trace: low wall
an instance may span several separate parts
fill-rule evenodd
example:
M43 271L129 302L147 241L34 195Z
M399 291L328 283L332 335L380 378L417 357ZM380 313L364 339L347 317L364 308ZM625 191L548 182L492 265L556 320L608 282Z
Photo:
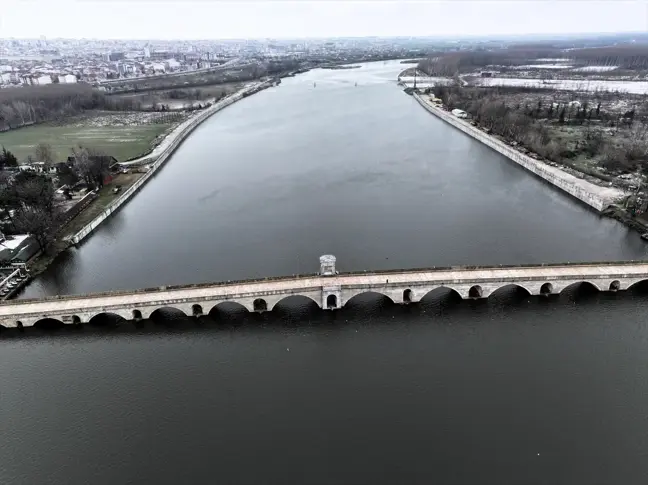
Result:
M471 124L456 117L450 113L440 108L432 106L417 94L413 94L417 101L427 110L460 130L476 139L550 183L597 210L601 211L614 202L614 197L602 197L576 184L572 181L580 179L558 169L550 170L548 166L542 162L523 154L496 138L485 133ZM619 196L624 195L619 192Z
M95 199L96 199L98 195L96 191L93 191L88 193L84 196L72 207L65 212L62 217L62 222L60 227L59 232L73 219Z
M196 116L192 120L174 140L164 152L160 154L156 161L152 164L146 174L138 180L105 208L104 211L75 234L69 239L73 244L77 244L87 237L102 223L115 212L125 203L156 173L158 169L164 165L177 148L184 140L196 127L210 116L247 96L272 85L272 81L265 81L246 88L218 102L211 107L201 112Z

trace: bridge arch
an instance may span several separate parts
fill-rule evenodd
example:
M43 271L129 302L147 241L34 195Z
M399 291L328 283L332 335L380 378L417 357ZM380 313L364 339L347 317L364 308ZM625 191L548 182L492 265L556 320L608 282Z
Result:
M580 281L574 282L562 288L560 291L562 293L569 289L571 291L576 289L579 290L588 289L592 289L597 291L601 291L601 288L595 283L591 281L584 280Z
M619 280L615 280L609 283L609 291L614 292L620 290L621 286L620 282Z
M148 318L152 320L163 321L171 321L186 318L187 314L183 311L177 308L173 307L160 307L151 312Z
M648 279L641 279L629 285L627 289L630 290L636 290L640 288L648 286Z
M33 326L42 330L57 330L65 326L64 322L58 319L54 318L43 318L36 321Z
M218 303L212 307L208 313L213 317L223 316L228 317L235 317L250 313L249 312L248 308L244 305L235 301L227 300Z
M131 312L132 316L132 319L136 321L142 320L143 316L141 311L137 309L133 309Z
M479 285L475 285L471 286L468 292L468 297L473 299L480 298L483 296L483 290L481 286Z
M525 286L517 283L511 283L513 284L508 284L501 286L497 288L488 296L489 298L494 296L497 297L503 295L512 290L517 291L521 290L527 294L527 296L531 296L532 292Z
M421 301L426 300L430 300L438 298L447 299L463 299L461 293L457 290L451 287L442 285L432 289L428 291L422 296Z
M203 309L201 305L199 304L193 304L192 307L192 316L196 317L204 315L203 314Z
M356 304L362 304L364 299L368 303L377 303L383 305L386 303L390 304L394 304L394 300L389 296L377 291L360 291L350 295L351 296L345 300L344 307L352 306Z
M262 298L258 298L253 301L253 309L254 311L259 313L264 312L268 310L268 306L266 300Z
M597 293L601 291L601 289L598 284L587 280L581 281L573 281L560 289L559 292L561 298L567 298L571 301L575 301L580 299L593 297ZM605 283L605 291L609 286Z
M339 303L337 295L333 294L329 294L326 299L326 308L329 309L335 309L339 308Z
M413 294L412 290L408 288L403 291L403 302L406 303L410 303L412 302Z
M116 313L108 312L101 312L91 317L88 321L88 325L95 326L113 326L118 324L123 321L125 321L124 317Z
M540 294L548 296L554 292L554 288L552 283L548 282L545 283L540 286Z
M310 306L314 304L317 308L321 307L320 303L316 300L308 296L304 295L290 295L280 299L273 305L272 310L281 310L283 306L287 307Z

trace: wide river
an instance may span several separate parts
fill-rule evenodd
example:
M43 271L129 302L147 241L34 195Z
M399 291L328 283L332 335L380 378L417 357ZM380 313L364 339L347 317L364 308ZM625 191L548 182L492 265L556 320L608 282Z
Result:
M323 313L294 301L264 316L219 313L195 322L183 318L108 328L86 325L83 329L4 331L0 340L0 484L54 484L305 483L309 484L478 483L518 484L645 483L648 467L648 293L641 286L630 292L591 294L581 288L547 300L504 291L487 300L458 302L443 294L429 295L422 304L398 308L379 298L361 297L339 312ZM193 133L149 184L122 210L79 247L63 256L21 295L26 297L313 272L322 253L336 254L340 271L462 264L501 264L646 258L646 247L636 234L594 212L426 112L395 84L403 64L382 62L342 71L313 70L248 98L211 117Z

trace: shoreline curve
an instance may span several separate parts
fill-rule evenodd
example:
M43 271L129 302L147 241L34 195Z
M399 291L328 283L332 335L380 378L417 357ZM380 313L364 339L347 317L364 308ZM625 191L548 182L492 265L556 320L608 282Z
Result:
M467 135L484 144L527 170L552 185L598 211L599 213L626 195L621 189L610 187L603 187L596 185L528 156L509 146L500 140L486 133L461 119L423 99L419 94L413 92L413 97L429 112L458 129Z
M69 243L76 245L83 241L87 237L108 218L125 204L168 160L178 147L195 128L212 115L246 97L269 87L275 83L271 80L267 80L249 85L215 104L186 121L166 136L173 137L171 141L152 164L146 174L125 191L122 195L114 200L96 217L76 233L68 238ZM141 157L145 159L152 155ZM164 139L161 144L166 143Z

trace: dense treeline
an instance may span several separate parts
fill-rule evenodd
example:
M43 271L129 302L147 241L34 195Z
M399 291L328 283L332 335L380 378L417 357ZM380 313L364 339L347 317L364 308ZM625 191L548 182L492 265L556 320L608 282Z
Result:
M0 132L15 128L47 121L58 121L70 116L76 115L86 110L98 109L109 110L139 110L141 105L138 101L125 98L112 98L86 84L78 83L70 85L57 84L0 90Z
M268 75L275 75L300 69L301 65L301 61L289 59L287 60L272 60L268 61L266 68Z
M431 76L451 76L458 72L462 73L492 65L511 66L527 63L531 59L547 57L560 57L560 52L555 49L551 49L534 47L533 48L504 49L491 51L485 50L462 51L439 53L421 61L417 67Z
M553 47L540 45L514 46L508 49L488 50L460 51L434 54L419 63L419 69L432 76L444 76L449 77L457 73L469 72L490 66L501 66L508 67L528 64L542 58L562 58L569 59L571 65L613 65L625 69L637 70L648 69L648 45L624 45L605 47L574 49L567 51Z
M622 69L628 69L635 70L648 69L648 45L639 45L635 46L627 45L615 46L597 48L590 48L573 50L568 53L570 59L592 65L611 65L618 66Z
M642 112L632 109L620 115L603 111L600 99L583 97L583 103L547 101L540 98L534 103L507 103L505 94L525 92L531 94L541 92L532 88L505 88L491 89L438 85L430 90L450 109L459 108L470 114L475 123L489 132L500 136L552 161L569 164L570 160L582 155L600 160L604 167L612 171L626 171L638 169L648 171L648 126ZM574 143L567 143L558 137L552 129L555 125L581 127ZM611 134L604 130L613 130Z
M245 82L253 80L265 75L267 72L263 66L254 63L237 69L233 68L225 71L209 72L190 72L180 75L165 76L163 75L151 77L129 78L122 79L119 83L110 84L106 86L107 92L112 94L136 93L156 90L190 88L226 83L237 82Z

